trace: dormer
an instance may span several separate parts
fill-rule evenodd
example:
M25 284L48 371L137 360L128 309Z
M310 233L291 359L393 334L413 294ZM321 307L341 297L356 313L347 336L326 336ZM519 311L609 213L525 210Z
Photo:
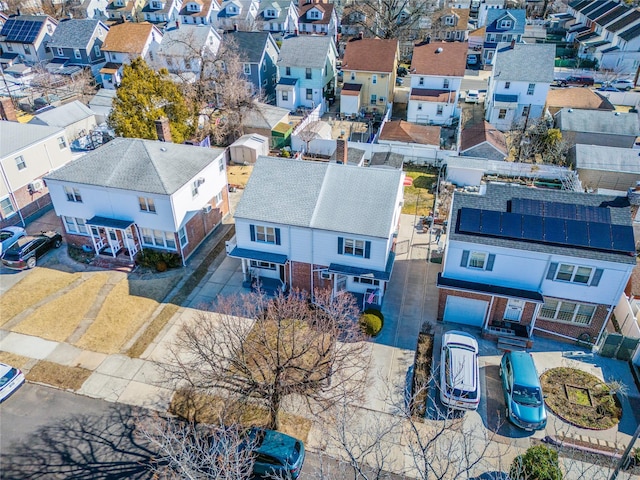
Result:
M513 29L515 27L516 21L514 17L509 14L505 14L505 15L501 17L496 20L496 28L500 29L505 30Z
M153 10L160 10L164 8L165 6L165 0L151 0L149 3L150 8Z
M456 26L458 22L458 16L454 14L452 14L442 15L441 20L442 24L446 26Z
M265 18L276 18L279 16L280 12L280 6L276 4L272 4L274 5L268 7L264 10L264 14Z
M126 6L126 1L128 0L114 0L114 6L121 8Z
M190 13L198 13L202 11L202 5L196 2L188 2L186 5L186 11Z
M318 20L322 19L324 15L324 12L320 7L316 6L312 7L314 8L309 9L306 13L306 18L309 20Z
M232 2L228 4L226 8L227 14L235 15L240 14L242 10L242 6L238 3L234 2Z

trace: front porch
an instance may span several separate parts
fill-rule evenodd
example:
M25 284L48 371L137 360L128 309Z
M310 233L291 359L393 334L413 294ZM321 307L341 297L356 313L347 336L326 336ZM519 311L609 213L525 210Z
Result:
M95 255L122 261L128 259L133 265L135 256L141 247L137 238L139 238L135 231L135 224L130 220L113 219L99 216L95 216L86 221L86 226L89 232Z

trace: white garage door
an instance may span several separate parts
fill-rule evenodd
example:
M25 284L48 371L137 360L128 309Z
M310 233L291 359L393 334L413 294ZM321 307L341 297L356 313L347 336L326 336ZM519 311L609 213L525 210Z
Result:
M482 328L488 305L487 301L476 300L462 297L448 296L447 298L443 321L448 322L457 323L475 326Z

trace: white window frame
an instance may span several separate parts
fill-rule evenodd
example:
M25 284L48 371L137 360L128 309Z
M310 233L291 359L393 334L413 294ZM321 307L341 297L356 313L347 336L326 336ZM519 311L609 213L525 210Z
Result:
M524 116L525 117L529 115L530 109L530 105L525 105L524 107L523 105L522 116Z
M590 325L597 310L597 306L592 304L587 304L571 301L565 301L553 299L547 299L540 310L539 314L539 318L552 321L572 324L586 326ZM587 309L591 313L586 313ZM572 306L574 308L568 308Z
M351 72L350 77L352 82L353 81L354 81L356 77L356 76L355 72Z
M64 221L63 221L65 228L67 232L79 235L89 236L89 230L84 219L75 217L63 216Z
M488 252L469 251L469 257L467 263L467 268L482 270L486 269L488 257Z
M500 28L511 28L512 24L512 21L509 19L503 19L500 24Z
M166 232L149 228L141 227L140 231L141 233L141 238L140 240L143 246L158 248L173 251L177 251L177 245L175 245L175 235L171 232ZM147 241L147 237L151 239L151 242ZM172 242L174 246L170 246ZM162 243L159 241L162 240Z
M63 48L59 47L57 47L56 50L57 55L60 56L64 56L64 52Z
M366 241L352 238L343 238L343 255L365 258L365 249Z
M5 197L0 199L0 212L3 218L9 218L17 213L10 196L5 196Z
M370 97L370 104L372 105L376 105L377 103L377 95L375 94L371 94Z
M274 270L274 272L277 268L277 265L274 263L260 261L254 260L250 260L250 266L253 268L268 270Z
M60 150L63 150L68 147L67 146L66 140L64 136L61 136L57 138L57 139Z
M244 63L243 66L243 73L246 75L251 75L251 64L249 63Z
M255 241L261 243L271 244L276 245L276 228L268 226L260 225L255 225Z
M449 89L450 87L450 80L447 78L446 77L443 81L443 89Z
M282 91L281 93L282 97L282 101L284 102L288 102L288 92L286 91Z
M192 198L196 198L199 194L199 186L200 184L198 180L194 180L191 185L191 190Z
M186 229L186 227L179 228L178 235L181 248L184 248L188 243L188 237Z
M74 187L63 186L68 201L76 203L83 203L82 198L82 196L79 189Z
M16 166L18 170L19 171L23 170L27 168L26 162L23 156L24 155L20 155L14 158L16 165Z
M140 211L150 213L157 213L154 200L150 197L145 197L139 196L138 198L139 208L140 206Z
M425 85L424 84L424 77L419 77L419 82L417 83L421 86Z
M312 69L310 68L306 68L305 71L305 79L312 79Z
M379 280L366 277L353 277L353 282L356 283L370 285L377 286L381 285Z
M533 95L535 91L535 83L530 83L528 84L527 95Z
M371 80L373 85L377 84L377 74L372 74Z
M423 109L423 105L422 103L418 103L417 106L417 110L421 111Z
M589 285L592 278L595 272L596 268L592 267L575 265L571 264L561 263L558 266L554 279L556 281L572 283L583 285ZM585 270L589 270L589 274L587 276ZM586 281L576 280L576 278L585 280Z
M505 119L508 111L507 109L499 109L498 115L498 119L503 120L501 119Z
M306 100L313 100L313 89L309 88L307 88L306 91Z
M74 58L77 59L81 59L82 57L81 53L79 49L74 49Z
M510 89L510 83L511 83L510 81L506 81L504 87L504 89Z
M436 108L436 114L437 116L441 116L443 115L444 107L443 105L439 104L438 104Z
M221 205L223 201L223 190L219 190L221 191L217 193L215 197L216 205L217 206Z
M95 45L94 48L94 53L96 57L100 57L102 56L102 52L99 45Z
M27 55L31 55L31 49L30 45L24 44L23 46L24 50L24 53Z

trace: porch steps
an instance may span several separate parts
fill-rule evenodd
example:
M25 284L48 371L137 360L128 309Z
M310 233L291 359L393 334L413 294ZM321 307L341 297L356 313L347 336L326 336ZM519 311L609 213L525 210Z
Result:
M498 337L497 345L498 349L506 351L519 350L524 350L527 348L528 344L527 340L516 337L510 336L509 337L503 336Z

